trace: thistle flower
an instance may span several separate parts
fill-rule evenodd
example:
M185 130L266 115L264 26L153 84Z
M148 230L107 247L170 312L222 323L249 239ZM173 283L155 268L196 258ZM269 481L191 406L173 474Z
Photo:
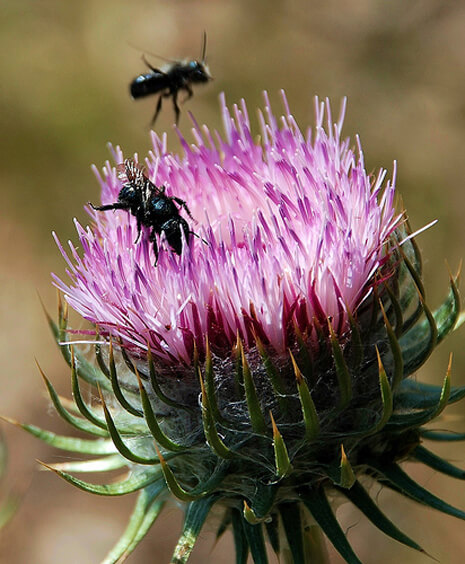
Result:
M292 117L283 94L285 115L277 121L267 99L258 142L252 136L244 102L231 113L221 100L225 138L194 122L192 146L179 134L183 156L168 153L165 138L153 134L153 148L145 162L147 176L168 194L186 201L195 219L189 226L196 235L184 240L181 255L175 254L161 232L157 266L146 227L138 240L137 219L126 210L101 212L89 209L91 227L76 226L82 251L60 249L67 262L69 282L53 277L69 305L95 326L95 366L80 351L68 323L67 308L60 303L58 323L49 322L71 370L74 407L66 407L45 377L50 396L59 413L73 426L96 437L92 442L57 436L27 425L23 427L53 445L100 458L48 466L80 489L106 496L140 492L128 528L104 562L118 562L132 551L151 526L170 497L178 498L185 511L184 526L171 562L186 562L213 504L224 512L217 534L233 529L237 562L245 562L249 551L256 563L266 562L266 541L278 555L289 550L295 563L324 561L324 549L315 539L323 532L348 563L360 562L335 518L331 500L350 500L375 526L394 539L422 552L422 548L383 514L369 494L366 484L378 482L422 504L463 519L465 512L448 505L413 481L398 464L404 460L415 460L461 480L465 474L422 445L423 441L465 440L465 436L434 431L426 427L447 405L464 397L465 388L450 388L450 366L442 386L423 385L409 378L458 322L459 298L455 279L451 277L449 296L434 313L426 303L421 277L421 259L406 217L394 211L395 177L387 181L384 169L374 176L366 174L359 139L354 150L341 136L345 107L334 125L328 103L316 102L316 129L303 134ZM116 202L124 180L108 162L99 178L103 204ZM72 473L127 468L130 472L119 481L99 486L74 477ZM80 379L98 388L99 401L85 401L80 391ZM125 161L119 148L113 151L116 165Z

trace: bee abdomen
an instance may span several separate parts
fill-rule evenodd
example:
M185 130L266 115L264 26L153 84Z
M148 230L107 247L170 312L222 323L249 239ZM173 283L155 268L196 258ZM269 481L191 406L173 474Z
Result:
M139 75L130 83L130 93L133 99L154 94L163 90L167 87L166 74L152 72Z

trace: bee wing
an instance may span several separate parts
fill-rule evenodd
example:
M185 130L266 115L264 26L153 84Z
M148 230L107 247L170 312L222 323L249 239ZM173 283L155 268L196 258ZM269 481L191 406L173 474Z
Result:
M132 183L137 183L142 182L145 177L144 171L145 169L132 159L125 159L124 163L120 163L115 167L118 173L118 177L122 180L126 180Z
M124 163L120 163L115 166L119 178L121 178L121 176L125 176L125 165Z
M126 181L132 185L134 189L139 189L143 194L144 201L148 201L151 196L156 195L163 194L165 190L163 186L161 187L156 186L147 176L145 167L140 165L134 159L126 159L123 163L117 164L116 169L118 172L118 176L123 182Z
M156 196L163 195L165 191L165 187L163 186L158 187L158 186L145 176L145 183L147 198L149 198L153 196Z
M177 62L177 60L165 57L142 49L131 43L128 43L129 46L134 49L138 51L143 53L142 57L145 63L145 54L146 54L159 59L168 63L172 64Z

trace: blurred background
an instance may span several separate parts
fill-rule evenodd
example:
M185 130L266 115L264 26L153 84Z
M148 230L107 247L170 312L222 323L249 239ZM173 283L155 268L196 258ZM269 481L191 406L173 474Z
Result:
M35 357L61 394L69 394L69 373L50 336L38 296L53 314L57 297L50 281L50 272L64 274L64 264L50 234L55 229L62 240L77 240L71 219L87 220L82 205L99 199L99 190L89 166L94 162L99 168L110 155L105 143L121 144L127 156L136 151L143 155L150 149L149 128L156 98L132 101L127 93L130 80L145 69L140 56L145 51L171 58L199 57L203 30L208 34L207 58L215 80L206 87L198 87L181 115L180 128L189 139L188 109L212 128L221 128L217 95L225 90L229 104L245 98L256 128L255 107L262 105L262 90L269 90L275 113L281 112L278 90L285 87L292 111L302 128L314 123L313 96L330 97L336 115L342 96L349 96L344 132L348 137L360 133L368 171L384 166L391 172L394 159L398 161L397 185L415 230L436 218L440 222L417 239L425 258L425 278L430 304L437 305L448 289L448 274L445 258L454 272L465 253L465 2L449 0L352 0L256 0L176 0L87 0L79 2L3 0L0 7L1 149L0 293L1 327L0 413L66 434L68 430L48 405ZM48 472L39 471L35 459L57 462L64 457L15 427L1 423L9 449L8 473L1 483L3 496L10 488L24 498L15 518L0 534L0 562L12 564L98 563L121 534L135 497L104 499L80 492ZM426 510L383 489L377 497L380 506L395 522L443 564L463 562L465 539L463 522ZM337 514L363 563L426 562L430 560L382 536L355 511L343 505ZM173 505L127 562L156 564L168 562L180 527L180 511ZM422 380L441 383L450 351L454 352L453 383L465 385L465 327L443 343L418 375ZM412 466L406 468L419 482L458 507L465 508L465 487L458 482ZM190 561L233 563L229 536L212 551L214 535L207 527ZM157 123L157 131L169 131L171 149L180 149L172 129L173 111L168 100ZM460 443L435 450L465 468L465 445ZM465 432L465 407L449 408L447 426ZM333 552L333 562L342 562Z

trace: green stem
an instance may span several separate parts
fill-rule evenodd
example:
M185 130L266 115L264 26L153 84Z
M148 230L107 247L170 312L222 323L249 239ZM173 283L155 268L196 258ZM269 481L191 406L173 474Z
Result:
M304 531L304 540L305 562L309 564L329 564L330 562L329 556L324 535L321 529L318 525L314 524L306 527Z
M324 534L319 525L302 522L302 534L304 558L304 564L330 564L330 560L327 548ZM281 564L296 564L287 540L281 526L280 533L281 540L280 545L279 557Z

